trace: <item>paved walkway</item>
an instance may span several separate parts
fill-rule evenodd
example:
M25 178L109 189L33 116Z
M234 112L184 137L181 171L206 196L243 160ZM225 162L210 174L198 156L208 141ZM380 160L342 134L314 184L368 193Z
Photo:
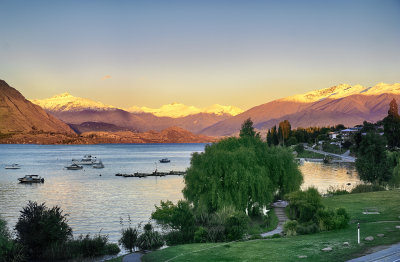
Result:
M141 262L141 258L143 255L143 253L139 252L133 252L135 253L131 253L125 256L124 256L122 261L125 262Z
M344 162L355 162L356 158L354 157L349 156L349 155L348 151L341 155L339 154L330 153L323 151L313 149L307 146L306 145L305 150L321 154L326 155L328 155L340 158Z
M377 261L384 262L395 262L400 261L400 243L398 244L392 245L390 248L364 256L354 259L347 261L350 262L379 262Z
M280 206L276 206L274 207L275 213L278 218L278 224L277 228L272 231L266 232L267 233L262 233L261 236L264 237L271 236L275 234L281 234L283 231L283 225L288 219L285 213L285 207Z

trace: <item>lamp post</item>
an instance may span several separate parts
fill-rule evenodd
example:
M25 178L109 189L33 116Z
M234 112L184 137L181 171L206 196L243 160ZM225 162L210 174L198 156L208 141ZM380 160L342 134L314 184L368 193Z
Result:
M357 226L358 232L358 244L360 244L360 225L358 222Z

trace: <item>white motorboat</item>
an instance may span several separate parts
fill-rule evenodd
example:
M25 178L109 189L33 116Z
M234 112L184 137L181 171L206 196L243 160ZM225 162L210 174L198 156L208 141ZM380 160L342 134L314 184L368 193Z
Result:
M99 169L104 168L104 165L101 160L100 161L93 164L93 168L95 168Z
M17 179L21 182L19 183L44 183L44 178L41 177L37 175L25 175L25 177L21 178L19 178Z
M72 163L71 165L64 167L67 168L69 170L79 170L83 169L83 166L81 166L75 163Z
M5 169L19 169L22 167L18 164L13 164L11 165L7 165L6 164Z
M76 159L72 159L72 162L78 165L92 165L97 162L97 161L96 157L95 157L91 155L86 155L80 160Z

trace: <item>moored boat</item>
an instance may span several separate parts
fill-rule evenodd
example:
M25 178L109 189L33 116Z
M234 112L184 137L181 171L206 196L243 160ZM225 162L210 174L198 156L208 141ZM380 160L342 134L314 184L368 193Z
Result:
M104 165L101 160L100 161L93 164L93 168L95 168L99 169L104 168Z
M22 167L18 164L13 164L11 165L7 165L6 164L5 169L19 169Z
M75 163L74 163L70 165L65 167L66 168L69 170L79 170L83 169L83 166L81 166Z
M161 163L168 163L171 161L167 158L164 158L158 161Z
M78 165L92 165L96 163L97 161L96 157L95 157L91 155L84 155L84 157L80 160L76 159L72 159L72 162Z
M44 183L44 178L41 177L37 175L24 175L26 176L22 178L18 178L18 181L20 181L20 183Z

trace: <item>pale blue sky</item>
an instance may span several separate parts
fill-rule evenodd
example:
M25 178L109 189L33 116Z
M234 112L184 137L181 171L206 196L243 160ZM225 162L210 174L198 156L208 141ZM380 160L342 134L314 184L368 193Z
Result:
M62 92L69 92L76 96L87 97L117 106L125 107L133 105L157 107L174 101L202 107L216 103L234 105L246 109L282 97L344 83L372 86L379 82L395 83L400 81L400 0L302 1L101 1L44 1L0 0L0 77L19 90L28 98L46 98Z

